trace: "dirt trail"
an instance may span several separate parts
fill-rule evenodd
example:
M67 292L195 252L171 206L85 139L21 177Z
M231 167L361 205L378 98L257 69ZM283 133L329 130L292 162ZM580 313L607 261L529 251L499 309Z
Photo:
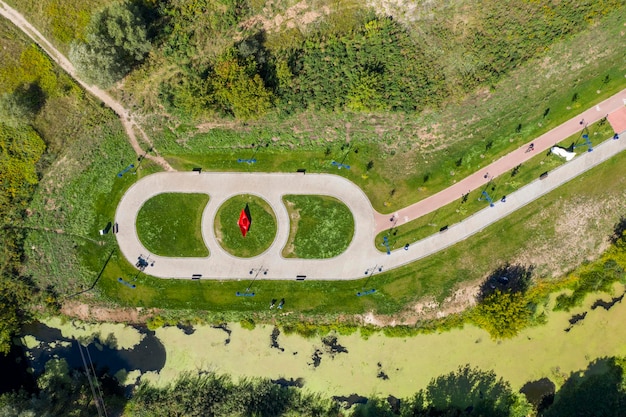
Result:
M68 59L59 51L35 28L17 11L10 7L4 2L0 0L0 14L10 21L27 35L40 47L65 71L86 90L99 99L110 108L118 115L127 134L130 143L137 155L144 155L145 151L142 148L135 133L135 129L139 132L143 140L153 151L154 155L146 153L145 158L153 161L158 164L164 169L168 171L174 171L167 161L157 153L152 142L134 118L132 114L117 101L106 92L96 86L88 84L77 75L76 70Z

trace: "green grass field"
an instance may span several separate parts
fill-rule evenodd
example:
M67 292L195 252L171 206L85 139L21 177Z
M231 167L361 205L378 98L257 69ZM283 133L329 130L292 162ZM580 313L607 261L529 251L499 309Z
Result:
M247 194L233 197L225 202L218 210L214 221L215 234L218 241L225 250L232 255L245 258L257 256L269 248L274 240L276 233L276 219L272 209L264 200L256 196ZM243 237L238 224L240 212L248 205L251 216L251 224L247 235Z
M139 211L136 224L138 237L144 246L151 252L157 255L168 257L205 257L210 254L203 240L201 226L203 211L210 198L204 194L193 194L167 193L157 195L146 201Z
M282 256L311 259L320 259L331 258L340 254L347 248L351 241L354 233L354 219L348 208L338 200L332 197L308 195L289 195L282 198L289 212L291 227L289 239Z
M311 172L328 172L344 176L359 185L366 193L377 211L388 213L432 195L508 153L624 88L626 81L623 75L626 68L620 34L623 29L622 13L618 11L608 16L600 25L551 46L544 57L521 65L496 84L467 95L464 99L417 115L398 113L388 114L315 111L311 110L293 115L269 116L262 120L247 122L244 126L230 120L208 130L190 123L174 124L155 115L148 116L145 120L157 147L179 170L201 165L205 170L283 171L293 171L302 167ZM603 51L582 55L571 54L582 45L603 45ZM237 158L248 158L254 154L258 162L253 165L242 166L236 163ZM351 170L339 170L331 165L332 160L343 161L351 166ZM264 144L256 153L252 145ZM352 147L344 147L348 139ZM374 165L368 170L370 160Z
M233 296L244 284L236 280L193 282L189 281L160 279L142 275L137 279L137 290L130 291L115 281L119 277L133 273L134 268L117 254L105 269L99 286L108 296L124 305L180 309L211 310L215 312L264 312L270 299L277 294L289 294L289 311L311 314L346 314L373 311L380 313L399 313L425 297L432 297L440 302L463 283L479 280L505 262L532 265L535 269L535 279L549 281L588 259L593 259L601 253L613 226L624 212L623 202L626 197L626 154L620 154L547 195L491 226L474 236L437 254L402 268L378 274L367 284L377 289L376 293L366 297L355 297L365 284L365 280L324 282L308 281L255 281L253 290L258 296L248 299ZM233 209L237 216L233 216L235 222L240 209Z
M482 190L486 191L495 202L535 180L543 173L552 170L565 163L565 159L544 151L510 172L493 179L488 185L472 191L464 202L462 198L424 216L378 234L376 238L376 246L381 252L385 250L383 243L384 236L388 236L391 249L401 248L407 243L412 243L438 232L443 227L457 223L488 206L487 202L482 195ZM589 126L588 132L590 140L595 147L604 140L611 140L614 133L609 123L601 121ZM561 141L557 145L567 148L573 144L583 144L580 132ZM586 152L587 147L581 147L576 153Z
M417 115L310 111L249 122L246 126L224 123L210 129L163 119L156 114L142 118L157 149L180 170L198 166L211 170L288 171L303 167L313 172L330 172L348 177L364 189L378 210L389 212L432 194L623 88L624 59L620 41L624 23L618 10L587 31L550 47L544 58L524 64L495 85L468 95L463 101ZM396 312L424 296L445 297L460 283L479 279L505 260L534 260L546 276L559 273L599 253L603 239L622 207L594 213L595 225L573 237L554 227L555 219L586 217L576 208L623 197L623 168L610 162L614 175L602 174L602 183L591 179L577 189L565 187L554 194L563 199L546 198L498 224L503 228L496 234L497 225L443 253L397 271L376 275L377 295L366 299L354 299L352 294L361 289L363 282L333 283L292 283L258 282L260 292L289 291L295 299L289 304L297 311L321 313L376 311ZM110 236L101 239L96 232L111 220L120 197L136 177L117 178L115 174L136 159L115 116L78 90L75 103L63 97L49 101L39 118L46 122L41 126L47 137L73 138L56 157L64 163L49 166L30 208L34 214L27 220L31 230L26 242L26 271L44 285L53 284L63 295L94 281L115 244ZM241 289L236 282L193 282L159 280L142 276L139 289L131 294L114 280L137 271L115 252L105 269L98 288L109 298L130 305L217 310L264 310L265 300L233 300L231 294ZM583 57L571 53L582 45L603 45L603 52L592 51ZM237 164L235 159L250 157L255 152L257 165ZM350 171L332 168L332 160L343 161L352 167ZM159 169L153 165L144 164L136 178ZM587 238L579 248L562 245L583 237ZM250 144L268 144L257 151ZM60 127L51 120L64 120ZM352 147L343 146L349 138ZM545 260L547 252L555 259ZM554 208L542 210L544 204Z

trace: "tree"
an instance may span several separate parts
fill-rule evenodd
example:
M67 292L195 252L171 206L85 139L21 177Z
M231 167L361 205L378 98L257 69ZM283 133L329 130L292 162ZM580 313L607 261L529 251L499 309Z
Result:
M532 312L524 295L519 292L503 292L497 290L492 294L487 296L475 309L473 313L473 320L475 324L484 329L490 334L493 339L502 339L514 337L522 329L529 325L532 316Z
M456 416L460 415L482 417L520 417L529 415L531 407L524 397L513 392L509 383L500 378L499 380L493 371L485 371L465 365L454 372L434 378L428 385L426 389L420 391L411 399L407 401L402 410L402 416L410 417L427 416Z
M79 73L91 82L107 87L124 77L133 67L142 62L152 47L147 38L147 32L145 22L138 7L134 3L123 2L113 4L94 14L86 30L86 42L75 42L71 45L70 58L75 65Z
M623 387L624 382L623 375L623 363L613 358L603 358L590 363L584 372L574 372L556 394L554 403L544 412L539 415L543 417L576 416L586 416L609 417L626 415L626 394Z
M24 281L4 275L0 275L0 353L7 354L11 348L12 338L19 330L24 321L28 319L27 307L31 299L31 293Z

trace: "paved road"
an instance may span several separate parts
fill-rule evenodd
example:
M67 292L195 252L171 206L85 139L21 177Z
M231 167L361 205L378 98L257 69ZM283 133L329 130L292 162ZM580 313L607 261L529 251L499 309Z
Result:
M626 105L626 88L615 95L549 131L532 141L534 145L534 152L525 152L531 142L504 156L485 167L438 193L416 203L406 207L394 213L399 225L427 214L441 207L458 200L467 192L480 188L493 178L509 172L516 166L532 158L538 153L545 151L566 138L578 132L582 131L586 124L591 124ZM392 224L389 220L392 215L376 213L376 229L377 233L390 228ZM488 178L484 177L488 173ZM583 124L579 123L584 120Z
M119 232L116 236L123 254L134 264L140 255L148 256L149 252L138 241L135 226L137 213L144 201L161 192L197 192L209 194L210 200L203 214L202 227L203 237L211 253L208 258L166 258L150 255L155 264L145 271L153 276L189 279L194 274L201 274L203 278L226 279L250 278L250 269L266 267L267 273L262 279L295 279L297 275L306 275L307 279L328 280L361 278L369 268L389 270L431 255L465 239L620 152L626 149L626 139L607 141L594 148L594 152L584 152L573 160L550 172L547 178L535 181L508 196L506 203L497 202L494 207L488 207L460 223L453 225L445 232L436 234L411 245L408 250L400 249L388 254L377 251L373 242L377 230L373 208L365 195L355 184L341 177L328 174L303 174L192 173L158 173L144 178L132 186L123 197L118 207L115 220L119 225ZM338 257L326 260L284 259L280 253L287 240L289 219L281 195L304 193L334 196L343 201L353 213L355 220L355 236L347 250ZM254 258L246 259L235 258L221 249L215 238L212 219L219 206L230 197L242 193L255 194L267 200L276 213L278 225L277 237L268 251Z
M368 198L358 186L342 177L324 174L208 173L178 172L174 173L159 173L148 176L135 183L126 193L118 206L115 220L120 228L116 236L123 254L134 264L142 253L145 257L149 253L141 244L137 237L135 225L138 210L145 201L157 194L164 192L206 193L211 197L203 213L202 234L211 255L206 258L166 258L150 255L155 264L146 271L151 275L162 277L188 278L195 273L207 278L247 277L252 268L268 268L268 274L263 278L282 279L295 279L297 275L305 275L309 278L320 279L337 279L360 276L363 272L357 265L369 265L371 259L380 255L374 247L374 212ZM287 242L289 233L289 219L287 211L282 202L282 196L288 194L301 194L304 189L309 194L327 195L340 199L352 212L355 223L355 235L346 252L332 259L320 260L284 259L280 253ZM243 193L253 194L265 199L272 206L277 218L277 235L271 247L263 254L253 258L243 259L234 257L223 250L218 243L214 233L213 218L218 209L228 198Z

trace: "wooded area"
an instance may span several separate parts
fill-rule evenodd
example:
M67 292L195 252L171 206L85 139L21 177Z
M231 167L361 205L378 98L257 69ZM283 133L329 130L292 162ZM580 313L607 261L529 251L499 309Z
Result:
M377 15L371 10L354 11L349 18L344 16L341 25L315 24L305 31L291 30L289 40L275 42L275 35L257 27L243 29L240 24L253 13L250 6L245 0L202 1L198 0L177 0L159 3L158 9L152 11L153 51L141 70L132 76L127 86L143 103L154 103L155 98L142 91L143 79L151 74L153 82L157 80L160 101L179 116L222 115L241 119L258 118L274 109L280 113L291 113L311 108L328 110L366 112L398 111L413 112L459 99L477 87L489 87L525 61L542 55L553 42L584 29L621 4L616 0L592 1L563 1L551 3L496 1L466 4L461 11L443 9L428 19L406 26L391 17ZM462 13L466 19L451 19L455 13Z
M127 399L109 376L101 373L97 380L101 388L103 403L109 414L137 417L180 416L207 416L222 417L247 416L270 417L278 416L353 417L379 416L424 417L432 416L451 417L463 415L470 417L523 417L533 414L546 417L576 415L607 417L621 415L625 412L626 396L623 387L625 361L617 358L602 358L589 364L586 370L571 374L556 393L553 389L534 396L534 402L530 403L523 394L514 392L509 383L490 371L485 371L465 365L452 372L432 379L428 385L409 398L348 396L325 397L310 393L301 387L302 381L294 380L274 381L263 378L249 378L236 382L230 377L213 373L188 373L163 388L142 383L131 399ZM97 412L84 373L69 369L65 360L48 361L45 372L37 381L39 392L33 395L23 392L0 395L0 411L3 415L76 416L93 416Z

